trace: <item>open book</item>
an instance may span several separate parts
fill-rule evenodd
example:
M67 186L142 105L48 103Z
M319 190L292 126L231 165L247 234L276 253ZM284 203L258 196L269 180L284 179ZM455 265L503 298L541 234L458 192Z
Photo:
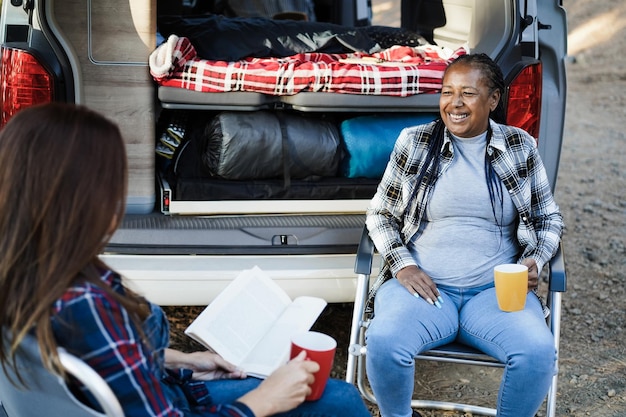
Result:
M326 306L326 301L316 297L301 296L292 301L283 289L270 278L259 267L243 271L221 292L185 330L186 334L253 376L264 378L289 360L291 335L309 330Z

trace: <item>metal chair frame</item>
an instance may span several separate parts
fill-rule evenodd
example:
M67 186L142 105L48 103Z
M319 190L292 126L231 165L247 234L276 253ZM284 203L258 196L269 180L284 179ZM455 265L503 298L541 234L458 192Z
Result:
M67 372L83 384L94 396L101 406L103 413L94 410L83 404L72 394L62 377L53 373L45 368L41 360L39 346L35 338L31 336L27 336L20 346L17 356L17 365L19 374L25 383L25 387L21 385L14 370L0 368L0 417L17 417L29 415L44 415L48 417L125 417L122 408L117 398L105 380L92 368L82 360L61 348L58 350L60 361ZM3 331L3 344L7 339Z
M354 270L357 275L357 279L354 309L352 318L346 375L346 381L357 386L364 398L368 401L376 404L377 400L366 381L365 364L364 356L367 351L365 344L365 331L370 321L365 315L365 307L367 300L375 248L370 238L366 228L364 228L359 246ZM557 354L557 370L558 366L560 335L561 309L562 293L566 291L566 276L563 252L560 245L558 252L549 263L547 304L551 311L547 323L554 337L554 343ZM492 357L472 348L459 343L454 342L417 355L414 359L469 365L504 368L504 364ZM467 412L478 415L491 416L496 416L496 410L492 408L460 403L414 399L411 403L412 408ZM546 400L546 417L556 417L556 402L558 374L554 374Z

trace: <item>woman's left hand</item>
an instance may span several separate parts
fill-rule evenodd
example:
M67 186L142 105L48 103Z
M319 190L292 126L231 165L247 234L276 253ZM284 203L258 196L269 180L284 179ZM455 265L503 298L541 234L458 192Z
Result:
M524 258L520 263L528 267L528 287L529 291L537 289L539 284L538 277L538 270L535 259L530 258Z
M171 368L184 368L193 370L193 379L206 381L220 379L243 379L247 377L245 372L215 353L207 351L201 351L190 353L185 353L172 349L166 349L165 354L165 359L166 367Z

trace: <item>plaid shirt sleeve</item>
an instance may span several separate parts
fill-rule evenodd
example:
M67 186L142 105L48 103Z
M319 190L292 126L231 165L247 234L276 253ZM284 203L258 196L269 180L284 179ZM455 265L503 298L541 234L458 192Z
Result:
M529 159L531 184L531 214L530 219L533 225L535 239L532 239L532 244L525 245L525 250L521 257L530 257L536 260L539 272L540 272L545 264L553 257L557 250L561 237L563 226L563 219L558 207L553 197L544 166L536 148L533 148L533 151ZM526 224L521 224L519 228L526 227ZM524 247L523 237L520 241Z
M539 272L557 251L563 227L563 220L559 208L554 199L544 166L538 151L535 139L523 130L509 126L496 124L492 120L491 124L494 134L494 142L500 140L505 146L506 151L499 154L494 160L494 167L505 185L519 213L519 223L517 231L518 242L523 250L520 259L532 257L536 262Z
M84 283L71 288L56 303L53 310L52 326L57 343L73 354L80 357L100 374L109 384L123 407L125 415L137 417L142 416L164 417L168 416L184 416L183 412L175 408L162 386L157 375L153 372L154 366L153 359L148 348L140 341L140 337L127 312L115 299L98 287L88 283ZM242 404L235 403L221 406L215 405L204 407L208 412L202 414L208 416L252 416L250 410ZM97 404L88 393L84 393L92 404Z

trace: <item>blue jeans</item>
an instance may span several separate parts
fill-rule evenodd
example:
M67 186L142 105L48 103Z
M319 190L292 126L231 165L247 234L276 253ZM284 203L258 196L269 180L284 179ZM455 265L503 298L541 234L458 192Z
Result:
M419 353L455 340L474 347L505 363L505 367L497 401L497 416L502 417L533 417L546 396L552 377L556 371L556 353L553 342L553 337L546 324L539 299L532 293L527 294L525 310L511 313L503 312L498 308L493 284L469 289L464 288L438 287L444 301L440 309L414 297L395 279L390 279L381 286L375 297L375 315L366 333L367 350L366 361L367 374L383 417L411 417L410 403L414 388L415 368L414 356Z
M352 385L336 379L329 379L321 399L314 401L306 401L295 409L288 412L276 414L280 417L371 417L357 389ZM214 403L228 403L234 401L255 388L263 381L259 379L250 377L243 380L217 380L206 383Z

